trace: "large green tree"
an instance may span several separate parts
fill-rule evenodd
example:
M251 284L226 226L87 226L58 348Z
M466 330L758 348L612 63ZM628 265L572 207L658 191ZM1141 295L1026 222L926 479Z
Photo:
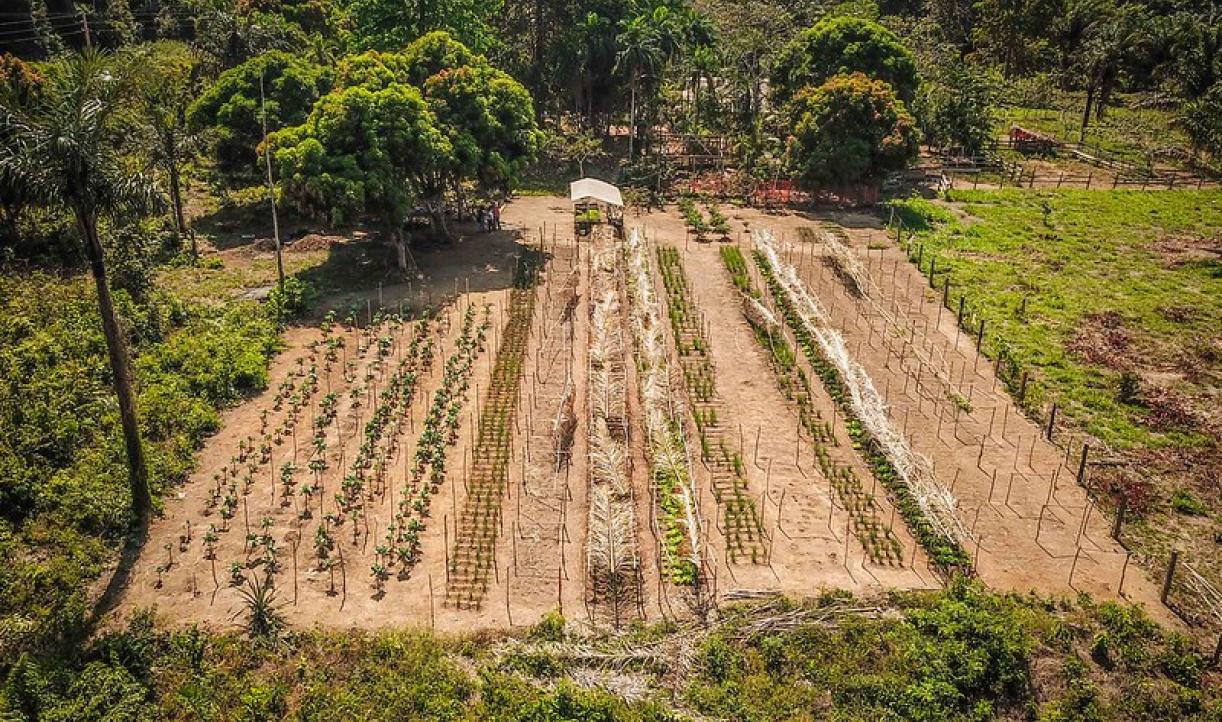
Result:
M772 92L777 105L783 105L805 86L819 86L835 75L859 72L890 84L900 99L910 101L914 96L917 86L917 68L912 54L891 31L874 22L856 17L834 17L822 21L802 32L784 47L775 63L772 74Z
M888 173L903 169L917 156L918 136L912 116L887 83L855 73L834 76L819 87L809 87L797 93L790 106L792 130L788 151L791 167L802 181L818 186L842 187L862 183L878 182Z
M395 245L401 270L410 268L409 240L403 229L407 215L450 161L453 149L419 90L406 84L393 83L374 91L361 85L336 90L321 99L303 124L274 133L269 140L280 175L280 185L286 199L308 214L340 226L351 225L367 212L381 219L386 237Z
M139 425L127 338L114 309L107 273L106 256L99 231L99 219L146 211L157 204L156 190L148 177L132 172L124 151L132 137L123 112L136 86L133 67L94 50L55 61L46 68L46 79L27 104L6 97L0 104L0 183L21 186L30 198L45 205L62 208L74 217L95 286L126 448L133 509L140 529L146 528L152 507L145 456Z
M209 129L213 135L215 159L220 172L232 177L256 178L263 169L256 151L262 140L263 127L261 121L260 82L265 96L268 129L273 130L302 123L317 100L331 88L332 70L286 52L274 51L253 58L223 73L187 110L187 119L192 129Z
M485 64L440 71L425 82L424 92L453 148L455 174L459 180L473 179L486 191L507 193L526 164L535 157L541 143L541 135L536 123L532 99L524 87L504 72Z
M977 50L1001 63L1004 74L1008 77L1029 71L1038 65L1049 44L1049 29L1058 10L1057 0L975 0L975 24L973 30L973 41Z
M992 137L994 116L993 91L985 74L958 61L931 68L919 89L913 107L926 142L932 146L957 148L970 155L978 153Z
M419 39L399 53L371 51L347 58L340 64L336 78L341 87L362 87L374 91L401 84L419 89L433 112L438 126L450 142L449 157L418 177L419 200L432 210L434 224L442 236L449 237L443 208L446 195L450 193L461 202L466 184L474 184L480 192L502 194L508 192L527 163L535 156L542 141L531 96L521 84L445 32L438 30Z

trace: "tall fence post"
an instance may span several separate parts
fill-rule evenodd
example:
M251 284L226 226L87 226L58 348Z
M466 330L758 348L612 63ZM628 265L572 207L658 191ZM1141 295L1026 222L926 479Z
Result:
M1050 442L1053 438L1054 430L1058 407L1056 403L1053 403L1051 407L1050 414L1046 430L1046 437Z
M1166 605L1171 586L1174 578L1174 574L1179 560L1179 551L1175 549L1171 550L1169 562L1160 593L1160 602Z
M1127 496L1121 496L1118 502L1115 519L1113 523L1111 536L1115 541L1120 541L1121 537L1121 533L1125 515L1127 511Z
M1077 480L1080 485L1085 485L1086 469L1087 461L1090 448L1089 443L1084 443L1082 449L1077 475Z

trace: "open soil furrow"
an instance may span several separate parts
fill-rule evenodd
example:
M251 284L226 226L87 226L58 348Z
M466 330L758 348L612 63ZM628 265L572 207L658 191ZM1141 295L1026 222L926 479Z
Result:
M500 541L506 613L514 620L534 620L550 610L562 609L572 615L582 587L579 562L584 494L582 487L581 389L582 373L578 361L582 344L580 318L584 305L584 278L575 248L553 244L544 253L547 258L536 293L538 310L531 333L531 345L525 361L521 404L517 416L515 447L520 453L510 471L513 484L512 508L506 510L508 536Z

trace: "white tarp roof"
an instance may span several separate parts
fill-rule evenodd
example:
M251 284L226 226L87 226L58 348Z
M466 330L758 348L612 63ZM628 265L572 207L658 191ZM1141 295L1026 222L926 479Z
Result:
M592 178L583 178L570 183L570 201L575 202L589 200L594 200L622 207L623 203L620 191L617 187L603 181Z

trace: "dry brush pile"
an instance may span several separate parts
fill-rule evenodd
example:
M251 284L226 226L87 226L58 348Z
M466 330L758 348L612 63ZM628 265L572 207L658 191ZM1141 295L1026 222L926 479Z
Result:
M842 336L832 328L830 315L808 290L792 266L782 258L771 233L758 231L754 235L756 261L777 306L832 397L846 413L848 429L878 478L892 493L895 504L934 563L944 571L967 571L971 561L961 545L970 535L958 516L954 496L935 478L929 458L915 452L889 419L885 402L864 368L850 356Z
M655 510L659 520L661 556L671 581L683 585L694 585L698 582L704 553L697 492L694 485L683 412L675 407L671 385L671 373L658 299L655 293L644 240L635 229L626 242L624 251L628 274L627 283L631 306L630 318L636 343L640 394L643 412Z
M628 444L625 349L616 252L609 250L595 255L592 260L589 365L590 424L588 431L589 456L588 571L594 601L608 603L618 623L622 604L635 598L640 577L634 498L631 482L630 450Z

